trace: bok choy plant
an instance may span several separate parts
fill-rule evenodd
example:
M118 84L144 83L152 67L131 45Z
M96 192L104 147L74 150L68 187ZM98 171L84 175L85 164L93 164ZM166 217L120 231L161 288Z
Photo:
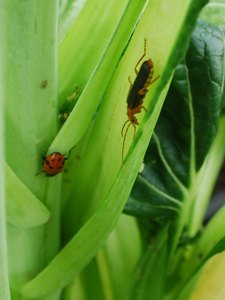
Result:
M0 186L0 300L26 300L30 299L47 300L124 300L195 300L204 283L201 273L215 255L225 250L225 236L224 207L202 228L205 212L224 156L225 144L224 93L224 31L222 14L224 7L223 1L207 4L207 0L169 0L115 0L111 1L95 0L28 1L2 0L0 4L0 115ZM144 40L146 40L146 60L151 58L154 64L154 78L160 78L150 86L144 100L145 111L137 115L139 123L135 140L131 129L128 133L125 146L125 168L121 167L123 141L121 130L126 119L126 100L130 85L128 77L135 81L134 68L144 52ZM43 156L56 152L66 155L74 147L62 173L49 178L43 172ZM211 265L212 277L217 274Z

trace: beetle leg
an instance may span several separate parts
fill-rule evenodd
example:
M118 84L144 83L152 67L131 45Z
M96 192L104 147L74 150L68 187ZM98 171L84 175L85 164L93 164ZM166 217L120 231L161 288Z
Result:
M147 109L143 106L141 106L141 110L142 109L146 110L144 111L147 112Z
M148 91L145 86L143 89L142 87L142 89L138 91L138 95L142 95L141 96L145 95Z
M145 87L146 88L157 80L159 80L157 79L161 76L160 75L158 76Z
M130 88L129 88L128 95L129 95L130 91L132 87L132 82L131 83L130 76L128 77L128 80L130 84ZM127 97L128 97L128 96Z
M124 165L124 154L125 142L127 134L129 128L132 123L130 123L127 127L124 137L123 141L122 152L122 162L123 170L125 168ZM124 125L128 122L126 121ZM124 129L124 126L123 127Z
M138 92L139 95L144 95L148 92L147 87L149 86L157 80L160 76L157 77L152 81L146 85L140 90Z
M146 39L144 39L144 53L140 59L139 60L135 67L135 72L137 76L138 74L137 67L143 58L145 57L146 53Z
M134 132L133 139L135 139L136 133L136 128L135 124L131 123L132 124L134 128Z
M47 159L46 158L46 154L50 146L48 146L48 147L44 153L42 157L43 160Z

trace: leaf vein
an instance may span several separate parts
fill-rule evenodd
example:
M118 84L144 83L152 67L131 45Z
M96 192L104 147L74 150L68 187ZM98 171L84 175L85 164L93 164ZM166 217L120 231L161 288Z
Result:
M152 184L143 177L144 176L139 175L139 178L147 185L153 190L168 200L172 202L181 207L183 205L179 200L175 198L170 196L159 189Z
M156 141L157 148L159 153L159 155L167 171L173 179L177 185L183 193L183 194L187 196L188 192L186 188L179 179L176 175L171 168L164 155L163 152L160 141L159 140L156 133L154 131L153 135Z

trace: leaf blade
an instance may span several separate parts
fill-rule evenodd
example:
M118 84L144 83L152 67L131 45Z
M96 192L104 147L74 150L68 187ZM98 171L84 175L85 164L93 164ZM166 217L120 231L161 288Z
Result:
M50 212L30 191L18 178L9 167L5 162L4 166L6 186L6 210L7 220L17 227L24 228L31 228L39 226L47 222L50 216Z

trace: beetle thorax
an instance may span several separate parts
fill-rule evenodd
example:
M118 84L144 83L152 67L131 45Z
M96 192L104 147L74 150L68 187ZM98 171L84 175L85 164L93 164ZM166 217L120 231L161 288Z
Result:
M134 116L134 110L130 110L128 106L127 108L127 114L129 119L132 124L139 125L137 118Z

